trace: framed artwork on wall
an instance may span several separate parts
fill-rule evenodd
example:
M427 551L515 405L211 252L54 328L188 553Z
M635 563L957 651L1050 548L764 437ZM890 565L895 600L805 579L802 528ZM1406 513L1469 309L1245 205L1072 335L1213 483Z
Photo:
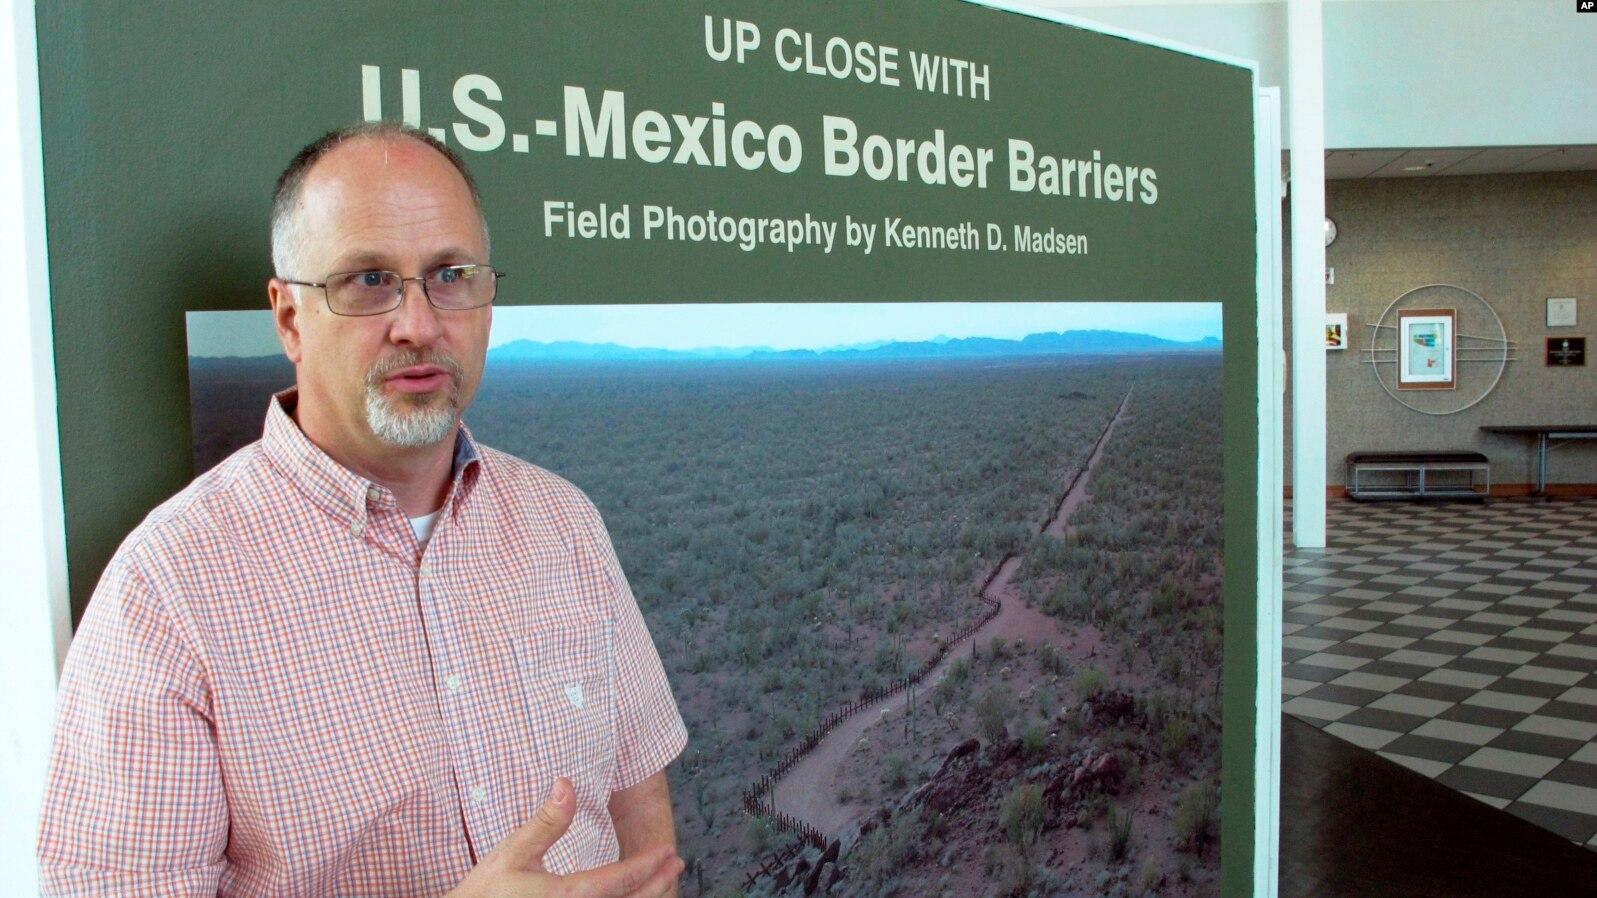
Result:
M1577 303L1575 298L1571 297L1550 298L1546 299L1546 319L1548 327L1573 327L1577 325Z
M1348 317L1347 313L1327 313L1325 333L1325 347L1327 351L1337 351L1346 350Z
M1414 309L1398 311L1399 345L1398 388L1420 390L1454 389L1456 385L1455 359L1456 355L1455 309Z
M1546 337L1546 365L1550 367L1573 367L1585 365L1585 337Z

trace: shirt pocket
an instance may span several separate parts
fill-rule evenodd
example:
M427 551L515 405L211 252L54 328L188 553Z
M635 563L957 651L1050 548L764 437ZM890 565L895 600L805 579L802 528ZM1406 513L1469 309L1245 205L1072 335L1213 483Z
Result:
M582 800L597 800L601 807L607 800L615 761L613 623L608 620L584 620L572 626L528 637L522 645L519 662L532 746L540 768L550 776L570 777Z

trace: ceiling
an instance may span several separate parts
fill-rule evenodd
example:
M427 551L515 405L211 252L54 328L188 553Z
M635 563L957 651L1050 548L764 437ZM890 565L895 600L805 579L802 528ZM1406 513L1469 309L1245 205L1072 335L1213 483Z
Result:
M1570 146L1483 147L1467 148L1328 150L1325 159L1325 178L1332 179L1445 176L1590 170L1597 170L1597 145Z

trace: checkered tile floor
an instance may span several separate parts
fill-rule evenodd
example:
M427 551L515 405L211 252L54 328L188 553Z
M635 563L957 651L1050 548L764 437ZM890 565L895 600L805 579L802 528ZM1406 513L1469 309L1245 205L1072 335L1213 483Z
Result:
M1597 500L1542 502L1498 500L1488 505L1331 502L1328 506L1328 549L1286 552L1284 579L1284 710L1302 720L1597 851Z

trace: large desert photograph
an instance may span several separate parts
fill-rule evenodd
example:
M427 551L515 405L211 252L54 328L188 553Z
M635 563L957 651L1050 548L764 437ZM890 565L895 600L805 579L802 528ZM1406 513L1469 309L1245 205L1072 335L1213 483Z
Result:
M689 732L688 748L670 770L686 898L751 895L964 896L1206 896L1219 894L1222 486L1220 303L753 304L497 307L483 386L464 419L477 439L559 474L586 492L601 512L663 661ZM259 436L268 397L294 380L265 313L189 313L190 391L197 473Z

